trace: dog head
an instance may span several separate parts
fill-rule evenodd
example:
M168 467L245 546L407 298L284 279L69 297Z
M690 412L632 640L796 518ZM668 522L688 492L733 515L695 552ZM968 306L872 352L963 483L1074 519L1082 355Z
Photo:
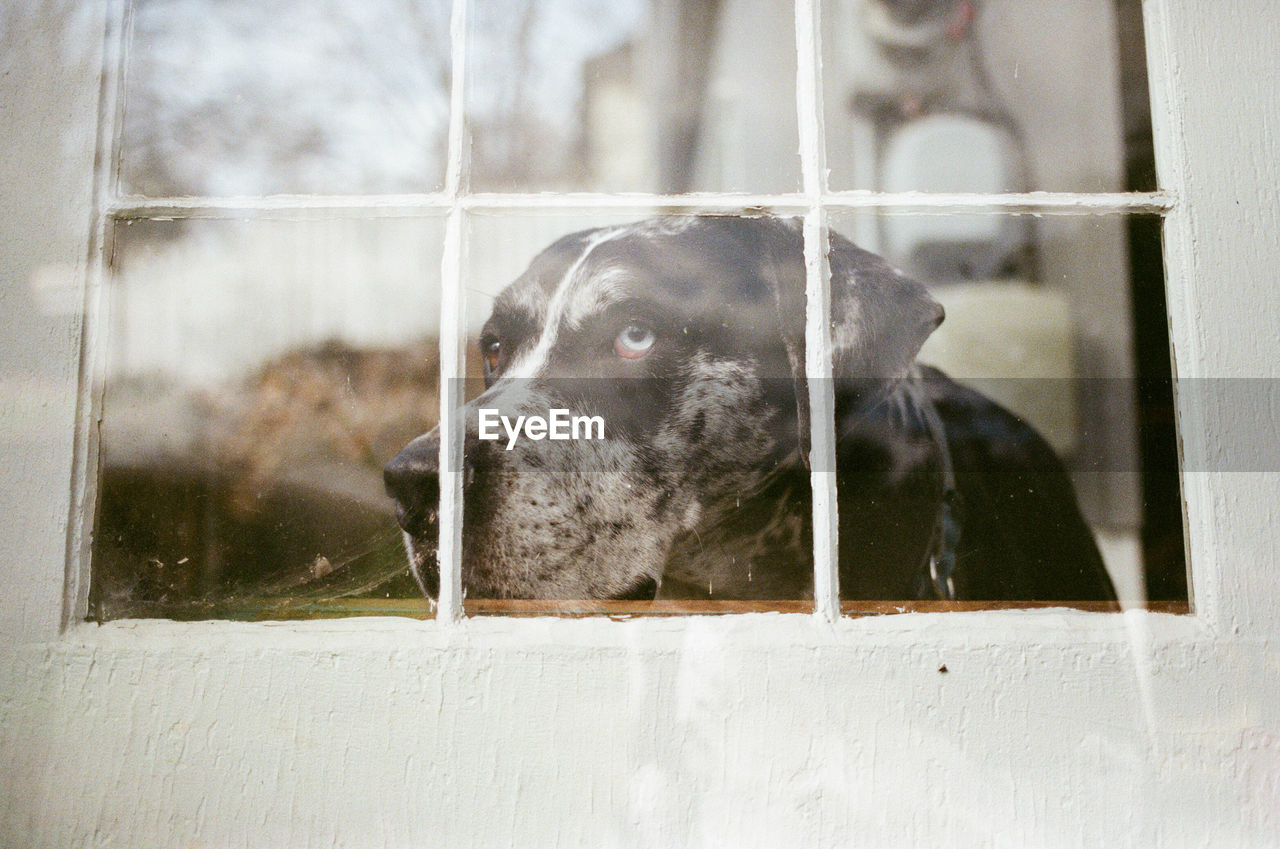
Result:
M685 582L702 580L689 552L694 547L707 563L733 558L724 532L769 490L776 499L779 478L791 472L806 490L788 507L789 532L771 507L748 521L774 533L773 542L796 550L789 558L761 551L765 574L745 576L774 597L809 585L808 522L807 503L808 393L805 377L805 270L800 222L770 217L680 216L570 234L550 246L498 297L480 338L486 390L464 407L463 584L471 597L650 598L677 572ZM835 374L866 396L907 373L921 344L942 319L941 309L919 285L833 233L830 243ZM434 594L439 441L434 431L416 439L386 467L387 492L395 499L414 570L426 592ZM603 424L603 438L552 439L531 429L513 434L510 423L549 417L554 411ZM743 595L731 576L721 581L720 596Z

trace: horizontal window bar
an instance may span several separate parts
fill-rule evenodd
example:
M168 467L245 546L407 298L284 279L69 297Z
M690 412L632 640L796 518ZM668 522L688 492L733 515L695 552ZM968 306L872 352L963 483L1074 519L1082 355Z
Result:
M178 218L219 218L257 212L323 212L333 215L385 217L410 216L459 206L470 211L631 209L668 212L713 210L717 211L764 210L799 213L809 208L810 199L801 194L760 195L714 194L665 195L568 193L562 194L517 194L487 193L454 197L446 193L394 195L274 195L257 197L121 198L110 204L108 215L118 220ZM883 208L897 211L960 212L982 210L1044 214L1165 213L1174 207L1174 197L1168 192L1124 193L1078 193L1036 192L1009 194L880 193L868 191L825 192L819 201L829 209Z
M1174 208L1174 197L1168 192L1098 193L1032 192L1003 194L906 192L900 193L882 193L860 190L843 192L828 192L822 198L823 205L829 208L891 208L895 211L964 212L997 210L1003 213L1020 212L1043 214L1088 214L1112 212L1141 213L1162 213Z
M460 202L473 211L537 210L542 208L573 211L599 209L631 209L667 212L714 210L719 211L761 210L802 212L809 206L806 197L800 194L772 194L694 193L675 195L664 195L637 193L576 193L542 194L480 193L460 198Z
M322 212L332 215L356 215L364 217L380 217L410 216L433 210L449 210L454 204L454 198L444 193L409 195L281 195L226 197L147 198L133 196L121 197L109 206L108 215L118 220L209 218L234 217L248 213L299 212Z
M629 209L660 211L689 209L694 210L790 209L801 213L808 205L802 195L742 195L726 194L674 195L567 193L561 194L517 194L487 193L454 197L446 193L415 195L276 195L257 197L121 198L112 205L108 213L116 219L223 217L252 212L276 212L321 211L329 214L376 215L413 215L426 211L451 209L457 206L471 211Z

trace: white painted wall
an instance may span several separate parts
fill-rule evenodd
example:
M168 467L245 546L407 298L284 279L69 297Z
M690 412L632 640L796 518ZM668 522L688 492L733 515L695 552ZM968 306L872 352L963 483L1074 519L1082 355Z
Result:
M379 620L254 625L133 622L60 628L78 351L78 320L46 313L26 288L38 268L59 264L84 287L93 141L81 120L95 110L97 32L49 0L20 0L6 8L0 79L0 307L0 646L0 844L15 846L1257 846L1280 846L1280 473L1189 473L1187 483L1196 616L989 613L903 616L826 624L802 615L631 621L472 620L456 625ZM1213 5L1148 0L1163 175L1180 200L1168 229L1171 321L1180 376L1280 376L1279 240L1280 110L1276 93L1280 7L1265 0L1227 0ZM1248 446L1275 430L1274 408L1196 409L1185 403L1184 429ZM63 62L62 39L83 48L85 62Z
M136 222L118 229L115 248L117 270L107 285L107 311L111 330L105 377L162 376L183 385L204 388L237 379L287 351L333 340L356 346L381 347L407 344L439 333L439 273L445 223L442 216L420 218L219 221L187 222L181 237L171 233L183 225L166 222Z

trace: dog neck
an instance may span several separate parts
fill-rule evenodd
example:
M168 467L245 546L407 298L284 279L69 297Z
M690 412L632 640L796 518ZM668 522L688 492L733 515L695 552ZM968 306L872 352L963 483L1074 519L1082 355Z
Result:
M954 485L944 434L930 424L930 407L924 375L915 370L903 379L876 385L848 383L837 397L837 470L839 477L840 552L842 597L861 597L859 586L883 585L888 576L903 576L899 597L912 598L934 595L935 587L921 584L920 573L902 569L903 563L923 563L926 575L941 505ZM671 551L657 598L806 599L813 594L812 500L809 471L794 451L750 493L723 499L706 510L697 528L679 537Z
M778 467L754 492L728 499L708 510L696 528L678 538L669 556L657 598L804 599L812 596L812 502L808 471L796 460Z

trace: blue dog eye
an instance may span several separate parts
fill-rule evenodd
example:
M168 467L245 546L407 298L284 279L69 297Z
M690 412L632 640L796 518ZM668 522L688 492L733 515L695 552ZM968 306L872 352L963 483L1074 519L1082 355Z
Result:
M616 353L623 358L632 359L637 359L646 355L655 343L657 337L650 328L636 324L630 324L623 328L615 338L614 345Z

